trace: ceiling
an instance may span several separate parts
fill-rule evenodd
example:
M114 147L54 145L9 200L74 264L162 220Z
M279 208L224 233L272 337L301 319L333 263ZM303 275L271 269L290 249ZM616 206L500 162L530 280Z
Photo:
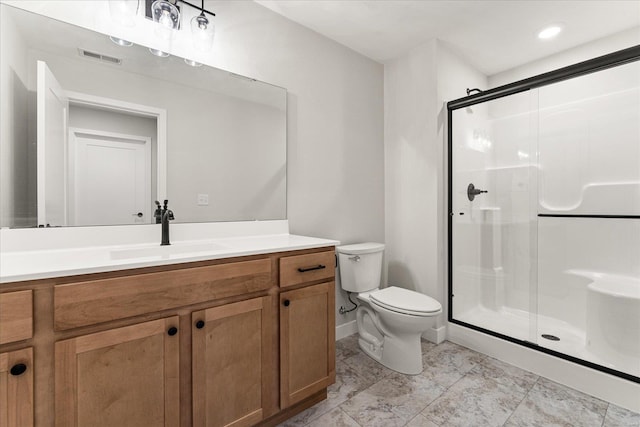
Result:
M564 50L628 29L637 28L640 40L640 0L578 0L560 1L528 0L469 1L401 0L254 0L258 3L284 16L372 59L382 63L400 56L430 39L436 38L445 42L455 51L486 75L491 75ZM565 30L554 40L540 41L536 35L542 28L555 23L561 24Z

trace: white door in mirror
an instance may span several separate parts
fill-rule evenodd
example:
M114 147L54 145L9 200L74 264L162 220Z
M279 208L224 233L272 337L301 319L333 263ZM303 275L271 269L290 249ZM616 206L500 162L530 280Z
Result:
M70 128L71 165L71 225L128 224L151 222L151 137L135 136L92 130Z
M37 68L37 206L38 226L63 226L68 225L67 199L67 134L69 103L65 93L58 81L45 62L37 61Z

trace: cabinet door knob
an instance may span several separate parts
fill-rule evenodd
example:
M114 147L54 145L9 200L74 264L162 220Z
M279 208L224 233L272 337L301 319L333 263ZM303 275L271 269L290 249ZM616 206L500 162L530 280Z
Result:
M170 327L167 332L169 336L173 336L177 334L178 332L178 328L176 327Z
M290 300L286 299L288 300L284 300L283 304L286 308L287 307L290 305Z
M202 320L198 320L195 325L197 329L201 329L205 326L205 322Z
M20 363L13 366L10 370L11 375L16 376L22 375L27 369L27 366L24 364Z

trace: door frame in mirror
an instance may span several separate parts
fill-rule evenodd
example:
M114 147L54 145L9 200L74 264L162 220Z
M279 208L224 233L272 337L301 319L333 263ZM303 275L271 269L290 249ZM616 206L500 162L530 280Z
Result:
M167 197L167 112L165 109L103 97L96 96L78 92L66 91L70 105L90 107L120 113L126 113L155 119L157 128L157 137L156 146L157 150L156 163L156 194L159 201Z

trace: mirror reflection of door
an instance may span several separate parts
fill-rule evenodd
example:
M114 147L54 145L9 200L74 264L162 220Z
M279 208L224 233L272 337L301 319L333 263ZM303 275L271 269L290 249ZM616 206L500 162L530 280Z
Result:
M153 202L157 196L151 188L159 183L153 178L157 172L152 160L157 154L158 125L156 112L139 111L141 107L114 100L65 91L45 62L38 61L37 126L37 199L38 225L48 227L72 225L135 224L152 222Z
M123 224L150 223L151 177L151 137L135 136L95 130L69 128L70 138L70 221L72 225Z
M37 66L37 205L38 226L68 226L67 196L67 134L69 103L64 91L45 62L38 61Z

